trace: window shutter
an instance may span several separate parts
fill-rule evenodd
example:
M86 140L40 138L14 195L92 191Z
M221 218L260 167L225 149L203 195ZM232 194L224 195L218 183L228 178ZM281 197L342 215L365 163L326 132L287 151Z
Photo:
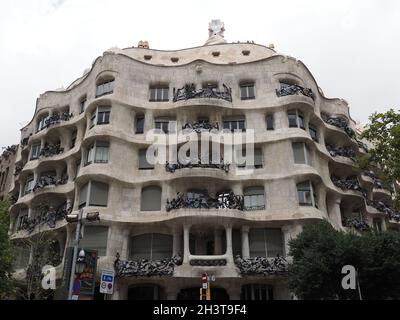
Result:
M305 151L305 144L303 143L293 143L292 145L294 157L294 162L297 164L306 164Z

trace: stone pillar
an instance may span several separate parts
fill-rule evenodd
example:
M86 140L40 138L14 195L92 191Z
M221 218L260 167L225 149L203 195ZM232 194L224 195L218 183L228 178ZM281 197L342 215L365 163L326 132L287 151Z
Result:
M249 238L249 234L250 228L247 226L243 226L241 230L242 251L242 257L243 259L247 259L250 258L250 253Z
M182 254L182 232L178 228L174 230L173 235L173 256L177 256Z
M341 200L342 199L339 198L335 199L334 204L333 211L336 222L336 223L339 227L343 227L342 222L341 205Z
M221 230L217 229L215 229L214 232L214 253L215 255L219 255L223 254L222 249L222 237Z
M42 150L44 148L45 144L45 139L43 138L41 138L41 145L40 150Z
M26 183L25 181L25 184L21 183L20 186L19 194L19 198L22 198L24 195L24 188Z
M114 292L112 296L111 295L111 300L127 300L128 296L128 287L126 284L126 280L124 279L116 279L115 284Z
M184 252L183 263L188 264L189 262L190 249L189 249L190 231L190 226L188 225L184 225L183 229L184 237Z
M289 243L292 238L291 231L292 233L292 227L291 225L287 225L283 227L282 230L284 238L284 256L287 257L289 256L289 251L290 251L289 247Z
M233 263L234 261L233 257L232 238L232 227L233 226L229 225L225 227L226 235L226 245L227 249L226 253L227 257L227 263Z
M150 130L154 129L155 128L154 124L154 120L153 111L151 110L146 110L145 117L144 129L144 133L146 133Z
M129 260L129 246L130 234L130 230L128 229L124 229L122 233L122 238L123 236L122 243L122 249L120 253L120 259L123 260Z

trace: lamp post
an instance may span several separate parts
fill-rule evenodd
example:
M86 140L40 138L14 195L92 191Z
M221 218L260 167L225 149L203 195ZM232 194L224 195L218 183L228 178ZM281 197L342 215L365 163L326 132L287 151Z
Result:
M75 238L73 255L72 262L70 277L69 288L68 296L68 300L72 300L73 288L77 262L78 251L80 238L81 224L83 212L83 210L80 210L78 216L74 215L70 217L72 223L73 222L75 222L75 218L77 223ZM66 221L71 222L70 221L68 221L68 216Z

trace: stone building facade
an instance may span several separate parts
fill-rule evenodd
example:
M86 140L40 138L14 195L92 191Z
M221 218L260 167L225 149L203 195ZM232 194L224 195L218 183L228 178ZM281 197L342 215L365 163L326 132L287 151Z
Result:
M151 50L146 42L141 42L138 48L111 49L95 60L90 70L65 90L46 92L38 98L34 118L22 131L21 144L16 155L15 165L20 167L8 192L15 200L10 211L12 221L10 232L15 241L49 230L58 241L62 255L73 242L75 226L66 222L65 215L82 209L84 213L100 212L100 222L85 223L81 247L99 250L98 270L116 268L118 276L113 299L198 299L201 276L205 272L216 277L211 284L213 299L290 299L291 295L283 282L288 256L288 242L300 233L304 225L325 219L339 230L374 228L381 229L398 228L397 215L384 210L391 205L391 193L383 187L372 173L356 173L352 169L354 157L366 152L367 146L357 138L356 125L350 116L346 100L326 98L307 67L299 60L276 52L273 48L253 43L227 43L223 37L224 28L218 21L210 25L210 38L204 46L174 51ZM183 128L195 134L213 129L233 131L243 134L254 129L254 163L250 169L243 165L216 163L183 165L178 163L149 164L145 156L151 144L148 133L155 129L157 133L175 133ZM61 279L64 259L57 268L57 276ZM177 139L178 150L186 141ZM29 262L29 253L19 267Z

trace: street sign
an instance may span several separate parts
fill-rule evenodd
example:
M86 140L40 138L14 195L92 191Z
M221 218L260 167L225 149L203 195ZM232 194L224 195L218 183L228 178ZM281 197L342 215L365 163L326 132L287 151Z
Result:
M100 286L100 293L105 294L112 295L114 290L114 281L115 275L114 271L106 270L102 270Z

